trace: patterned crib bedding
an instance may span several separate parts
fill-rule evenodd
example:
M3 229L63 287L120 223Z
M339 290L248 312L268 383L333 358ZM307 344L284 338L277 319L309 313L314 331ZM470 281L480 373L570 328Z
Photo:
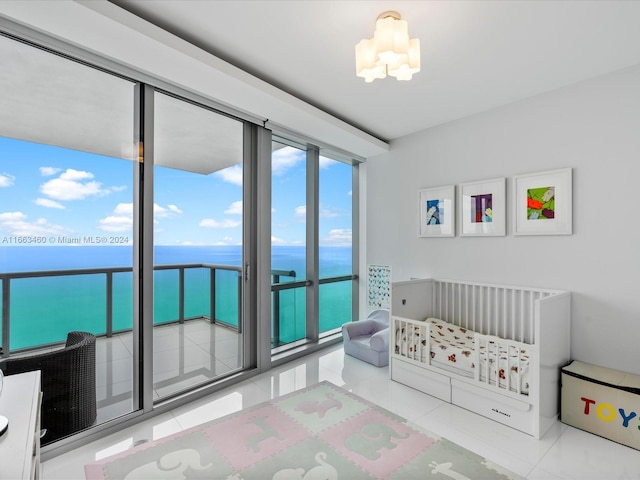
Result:
M475 332L466 329L435 318L430 318L419 324L396 324L396 338L395 349L397 354L404 356L423 363L427 363L470 377L475 375L476 362L475 349ZM496 360L498 364L497 372L501 388L507 388L506 372L509 372L511 389L516 391L519 381L522 394L529 392L529 370L530 352L525 348L518 348L501 344L497 346L494 341L481 342L479 354L480 374L481 381L486 382L488 358L489 383L496 385ZM430 342L427 342L427 321L430 325Z

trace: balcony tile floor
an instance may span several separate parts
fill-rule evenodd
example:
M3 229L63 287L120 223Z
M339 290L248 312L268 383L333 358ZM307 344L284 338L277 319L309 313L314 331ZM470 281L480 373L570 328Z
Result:
M154 400L168 396L239 368L241 364L240 353L240 344L241 336L231 329L223 326L212 325L207 319L189 321L182 324L170 324L155 327L153 360L154 374ZM96 349L96 378L98 406L98 424L132 411L133 356L133 341L131 332L114 335L109 338L98 338Z

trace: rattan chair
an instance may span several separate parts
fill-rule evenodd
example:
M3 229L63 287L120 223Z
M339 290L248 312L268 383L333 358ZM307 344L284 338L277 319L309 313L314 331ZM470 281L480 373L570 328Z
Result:
M90 426L95 422L97 413L96 390L96 338L92 333L74 331L67 334L66 347L44 353L26 356L8 358L0 361L0 368L8 375L40 370L41 374L42 405L41 412L41 427L44 433L41 444L46 444Z

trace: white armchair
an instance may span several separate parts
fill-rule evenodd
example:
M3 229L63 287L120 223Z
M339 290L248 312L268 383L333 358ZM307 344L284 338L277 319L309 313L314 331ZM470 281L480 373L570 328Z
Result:
M368 315L367 319L355 321L347 323L342 326L343 344L345 353L359 359L379 367L388 365L389 359L389 310L374 310Z

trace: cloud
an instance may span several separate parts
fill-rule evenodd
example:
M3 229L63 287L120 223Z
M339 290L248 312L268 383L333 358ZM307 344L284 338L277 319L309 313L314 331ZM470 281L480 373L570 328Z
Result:
M243 184L243 170L242 165L234 165L225 169L215 172L215 175L219 177L224 181L235 185L242 186Z
M40 190L43 194L55 200L67 201L74 200L81 200L91 196L104 196L111 192L107 189L103 189L101 183L93 180L94 176L91 172L68 169L58 177L48 181L41 185Z
M319 213L319 218L333 218L341 216L340 212L321 207ZM304 206L299 206L294 209L294 217L299 220L306 220L306 206L302 205Z
M110 232L126 232L131 231L133 224L133 203L120 203L113 209L113 214L104 218L99 220L99 229Z
M9 187L13 185L15 180L14 176L9 174L3 173L4 174L0 174L0 188L3 187Z
M0 221L4 222L9 221L14 221L26 219L27 217L24 213L20 212L3 212L5 213L0 213Z
M6 212L0 214L0 230L7 232L10 235L22 236L58 235L69 232L61 226L49 223L46 219L40 218L33 222L27 222L27 215L22 212Z
M240 226L243 222L236 220L226 219L220 222L214 219L208 219L203 219L199 224L200 227L209 228L234 228Z
M299 206L294 209L294 214L296 218L301 219L305 219L306 217L306 207L304 204L303 206Z
M238 215L242 215L243 211L243 203L240 199L240 201L236 201L231 204L230 205L224 212L226 214Z
M306 157L306 152L292 147L286 147L281 149L277 150L272 153L272 173L277 176L282 175L295 166L305 161Z
M286 241L280 238L273 236L272 235L271 240L272 245L285 245L286 243Z
M222 240L215 243L214 245L218 246L237 245L241 245L241 243L239 242L234 241L232 237L227 236L222 239Z
M123 215L132 217L133 215L133 203L120 203L115 207L114 212L115 214L119 215Z
M320 218L333 218L338 217L341 215L337 212L322 208L319 213Z
M56 174L60 171L60 168L52 167L40 167L40 172L41 176L52 176Z
M337 162L334 160L326 158L327 157L320 156L319 159L319 168L321 169L325 169L330 167Z
M99 220L99 229L109 232L126 232L131 231L133 224L133 217L112 215Z
M168 218L177 216L183 213L176 205L169 204L166 208L161 206L158 204L154 203L154 218L156 221L160 218Z
M42 206L47 208L64 209L66 207L59 203L49 199L42 198L38 198L34 201L37 205Z
M279 246L304 246L305 242L301 240L298 240L288 241L278 237L273 236L272 235L271 240L272 245Z
M324 245L343 246L347 246L352 245L352 229L334 229L329 231L328 236L324 238L322 242Z
M99 220L99 229L111 232L123 232L130 231L133 226L133 203L118 203L114 209L111 215ZM158 204L154 203L154 223L159 223L159 219L173 218L183 213L176 205L169 205L165 208Z

